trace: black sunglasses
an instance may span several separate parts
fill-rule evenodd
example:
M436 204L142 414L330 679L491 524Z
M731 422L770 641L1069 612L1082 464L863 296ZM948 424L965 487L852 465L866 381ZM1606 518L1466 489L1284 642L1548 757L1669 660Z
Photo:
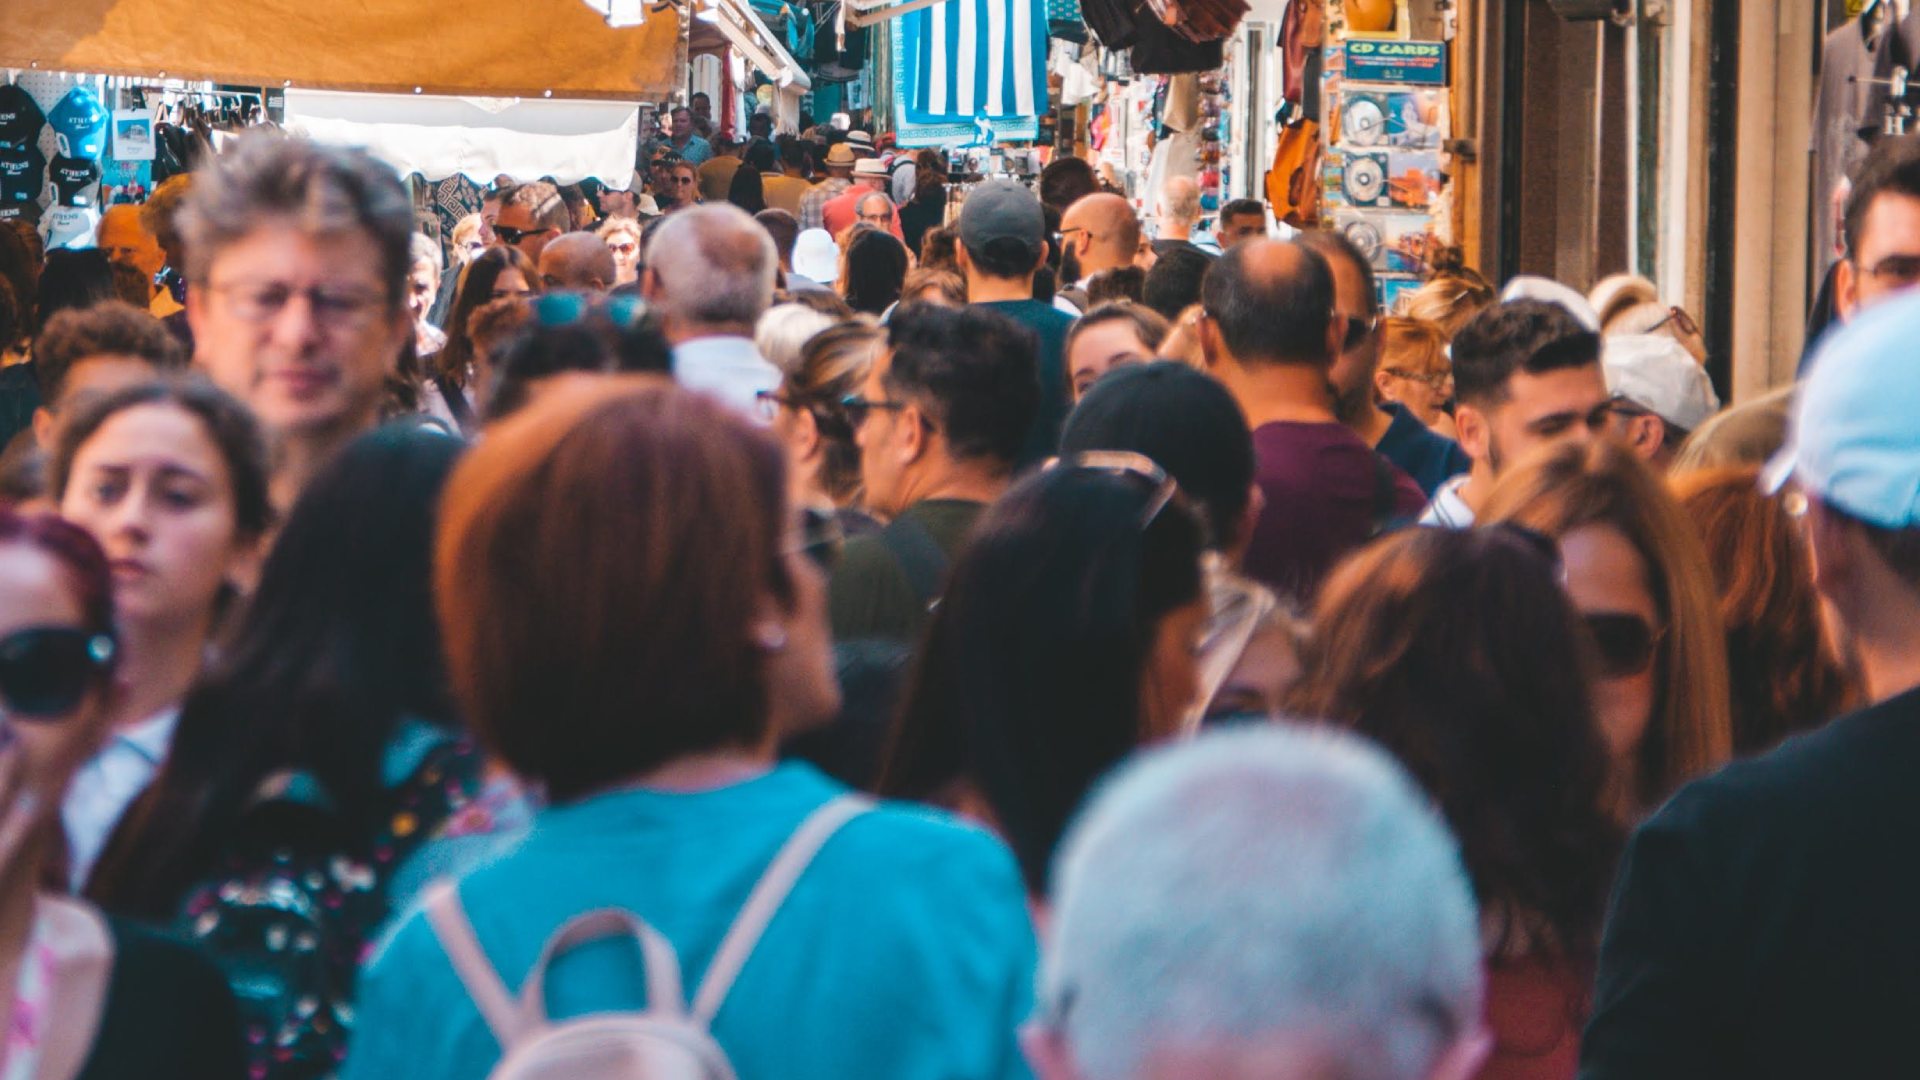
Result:
M508 245L518 245L523 238L545 231L541 229L523 229L515 227L501 225L496 223L493 227L493 232Z
M28 720L58 719L74 710L89 691L103 683L118 650L113 636L69 627L30 627L0 638L0 701L9 717Z
M1619 613L1584 614L1583 621L1595 646L1601 677L1611 679L1629 677L1644 673L1652 666L1658 643L1664 634L1638 615Z
M1379 329L1383 321L1383 315L1376 313L1369 316L1349 315L1345 316L1347 320L1346 332L1342 347L1343 352L1355 349L1371 338Z
M861 395L855 394L842 397L840 404L853 428L857 429L862 427L874 410L897 411L905 409L907 402L869 399Z

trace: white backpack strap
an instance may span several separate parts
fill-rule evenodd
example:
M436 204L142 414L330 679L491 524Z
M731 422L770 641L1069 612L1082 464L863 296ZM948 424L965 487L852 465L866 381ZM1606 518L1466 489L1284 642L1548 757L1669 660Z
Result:
M529 1023L538 1027L547 1024L544 983L549 965L559 955L582 944L608 937L629 936L636 940L642 952L647 989L647 1012L665 1016L685 1017L686 1009L677 955L666 938L637 915L621 909L607 908L587 912L567 920L547 941L520 991L519 1014Z
M441 881L428 889L424 908L429 923L463 986L503 1049L510 1047L524 1032L522 1017L505 985L481 948L452 881Z
M767 927L797 881L827 841L847 822L873 808L870 799L855 795L844 795L823 805L803 821L776 856L750 894L747 901L727 933L702 979L693 1006L692 1019L705 1028L711 1025L734 982Z

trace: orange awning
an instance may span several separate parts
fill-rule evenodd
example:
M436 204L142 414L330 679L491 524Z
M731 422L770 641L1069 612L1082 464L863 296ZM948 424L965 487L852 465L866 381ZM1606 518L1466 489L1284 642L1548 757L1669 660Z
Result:
M232 83L411 93L417 86L427 93L481 96L642 99L661 98L674 89L678 17L672 8L651 12L643 26L614 30L581 0L7 0L0 33L0 66L153 78L206 79Z

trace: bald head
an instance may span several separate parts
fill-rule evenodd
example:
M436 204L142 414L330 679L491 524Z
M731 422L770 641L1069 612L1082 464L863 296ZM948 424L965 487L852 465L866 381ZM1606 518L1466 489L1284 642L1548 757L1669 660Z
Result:
M1132 265L1139 247L1141 229L1139 219L1128 199L1116 194L1098 193L1080 198L1068 208L1062 218L1061 233L1076 252L1084 275Z
M1202 304L1214 331L1210 339L1237 363L1301 363L1326 367L1337 355L1344 325L1335 326L1335 284L1327 260L1317 252L1292 242L1263 240L1247 242L1230 250L1213 264L1202 285Z
M549 242L542 251L538 264L538 269L547 288L596 291L605 291L611 287L617 275L617 269L612 249L595 234L574 232L565 234Z
M1199 219L1201 210L1201 193L1198 185L1191 177L1177 176L1166 182L1161 192L1160 207L1163 238L1186 239Z

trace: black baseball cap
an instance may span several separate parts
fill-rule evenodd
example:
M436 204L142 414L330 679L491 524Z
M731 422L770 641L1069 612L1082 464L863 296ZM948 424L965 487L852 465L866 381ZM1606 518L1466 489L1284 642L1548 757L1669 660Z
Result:
M61 156L53 159L49 166L50 177L55 190L55 201L57 205L80 207L93 205L96 200L92 190L102 177L100 166L92 160Z
M16 84L0 85L0 145L21 148L33 148L37 146L41 129L44 125L44 113L24 88Z
M45 160L35 147L0 147L0 204L36 203L44 186L45 178Z

